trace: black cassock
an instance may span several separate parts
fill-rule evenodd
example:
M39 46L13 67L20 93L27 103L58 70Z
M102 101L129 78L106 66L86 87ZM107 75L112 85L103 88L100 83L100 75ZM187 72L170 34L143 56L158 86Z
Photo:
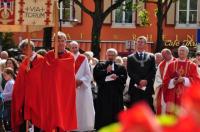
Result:
M140 58L138 53L136 51L136 53L129 56L128 55L127 68L128 74L130 77L131 78L129 86L129 92L131 100L131 105L140 101L144 101L148 103L152 110L154 111L153 104L153 100L152 96L154 93L153 85L155 77L156 70L155 63L155 59L153 54L145 52L142 59ZM147 85L145 91L144 89L142 90L139 88L138 88L140 80L147 80Z
M106 69L107 67L111 62L108 61L104 63L98 63L95 67L93 72L94 80L97 82L98 90L97 104L95 110L96 110L95 123L95 127L97 130L104 126L117 121L117 116L120 111L123 110L123 92L125 85L127 77L127 73L125 68L126 67L115 64L114 65L114 71L110 72L112 73L107 73ZM106 76L107 76L114 73L119 77L116 80L112 81L105 81Z

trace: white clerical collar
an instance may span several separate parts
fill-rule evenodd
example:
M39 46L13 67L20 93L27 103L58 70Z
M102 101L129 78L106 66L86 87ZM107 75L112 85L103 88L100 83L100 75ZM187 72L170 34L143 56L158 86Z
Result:
M75 61L80 54L80 52L75 53L77 54L73 54L74 56Z
M36 52L33 52L32 56L30 57L30 61L33 61L35 58L37 54Z

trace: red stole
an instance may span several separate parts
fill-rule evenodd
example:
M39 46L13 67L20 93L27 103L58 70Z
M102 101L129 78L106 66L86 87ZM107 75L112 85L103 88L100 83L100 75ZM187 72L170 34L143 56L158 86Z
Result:
M82 63L85 59L85 56L80 54L79 54L75 62L75 73L76 75Z
M162 101L162 98L163 90L162 85L159 89L157 96L156 105L156 114L161 114L162 110L161 99ZM163 80L163 76L165 67L166 65L166 61L164 60L160 63L159 67L161 76L162 81Z
M159 67L160 69L161 78L163 79L164 78L163 73L164 75L164 70L166 65L166 61L164 61L166 60L162 61Z

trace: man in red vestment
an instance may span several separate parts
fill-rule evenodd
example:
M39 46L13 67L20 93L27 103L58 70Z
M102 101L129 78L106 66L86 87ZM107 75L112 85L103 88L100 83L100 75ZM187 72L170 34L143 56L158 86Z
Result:
M59 59L64 58L74 58L72 53L65 49L66 47L66 35L62 32L58 32L58 57ZM54 50L50 50L45 56L45 57L49 63L52 63L55 59L55 57Z
M23 61L19 69L19 71L15 82L12 100L12 128L16 131L25 132L26 130L25 120L27 120L31 121L34 125L39 127L39 122L38 118L41 118L36 113L38 112L39 108L37 106L39 102L39 98L38 96L40 92L39 91L41 88L41 77L38 73L42 72L42 66L44 62L44 58L36 53L35 51L34 53L34 44L31 40L29 44L28 39L24 39L19 45L19 47L22 51L22 53L26 55L26 57ZM35 131L39 131L39 129L35 127Z
M154 98L154 105L156 112L156 114L164 114L166 110L164 109L166 109L166 105L163 98L163 79L166 73L166 71L168 67L168 66L174 59L170 50L168 49L163 49L161 53L163 58L165 59L162 61L161 62L158 66L156 73L154 84L155 97Z
M30 57L25 59L21 66L17 77L15 87L14 85L12 108L12 127L15 132L19 131L24 132L25 130L25 125L20 129L20 125L23 124L24 120L28 120L32 122L36 126L40 128L45 131L51 131L56 128L60 128L66 131L69 130L73 130L77 128L76 114L75 95L75 75L74 60L73 55L69 52L65 50L66 40L65 41L66 35L64 38L62 37L64 33L60 33L61 35L58 34L59 38L59 59L55 59L53 51L49 51L45 58L36 54L33 51L33 42L30 42L31 48L29 48L29 44L28 40L24 41L19 45L27 45L22 47L22 52Z
M71 52L70 52L65 49L66 47L66 35L62 32L58 32L58 59L55 59L55 55L54 50L49 51L45 56L45 58L50 65L45 68L46 70L45 76L51 76L51 78L45 86L49 89L44 94L47 96L43 99L51 103L47 104L47 119L49 114L51 117L50 121L47 120L48 124L47 125L42 127L48 127L48 130L59 128L60 131L64 130L65 131L73 130L77 129L76 105L76 97L75 70L75 66L74 57Z
M169 109L171 103L178 105L181 105L181 99L184 92L186 88L190 87L192 83L196 82L194 81L199 81L199 76L197 72L197 67L194 63L187 59L187 56L189 52L189 49L185 46L180 46L178 49L178 59L177 59L169 64L166 74L164 78L164 99L167 104L167 112L171 113L171 112L175 112L172 110L172 111Z

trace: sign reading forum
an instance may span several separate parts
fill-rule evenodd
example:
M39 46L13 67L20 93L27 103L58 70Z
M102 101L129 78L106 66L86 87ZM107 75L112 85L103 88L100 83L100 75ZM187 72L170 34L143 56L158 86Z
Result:
M53 25L53 0L15 0L16 7L15 8L15 24L24 25Z

